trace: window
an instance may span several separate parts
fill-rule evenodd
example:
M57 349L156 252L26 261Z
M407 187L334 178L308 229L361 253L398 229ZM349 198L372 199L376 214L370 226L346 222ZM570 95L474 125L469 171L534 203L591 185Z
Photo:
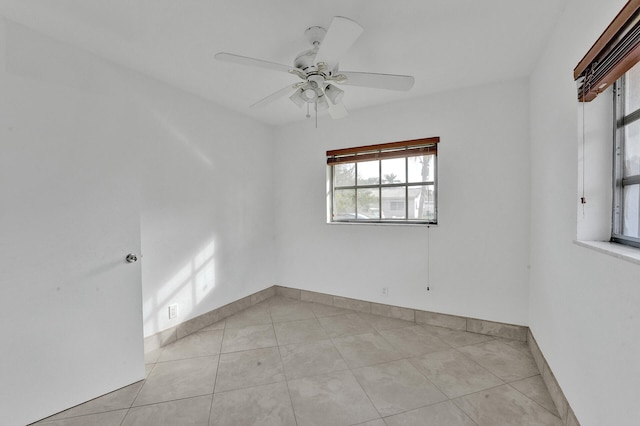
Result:
M640 0L629 0L579 63L574 70L574 78L577 82L579 102L589 102L595 98L614 82L614 126L613 199L611 241L640 247L640 65L636 65L640 62Z
M640 247L640 65L639 63L617 80L614 89L614 115L615 123L613 178L614 183L613 198L613 217L612 240L617 242Z
M365 146L327 151L328 181L328 222L399 223L437 224L437 145L439 137L430 138Z

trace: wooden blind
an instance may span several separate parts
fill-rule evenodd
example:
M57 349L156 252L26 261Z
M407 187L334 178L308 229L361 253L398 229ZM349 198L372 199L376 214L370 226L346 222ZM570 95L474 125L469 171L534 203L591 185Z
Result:
M574 80L579 81L578 88L578 99L582 102L589 102L613 83L633 66L640 61L640 0L630 0L615 18L579 63L574 70Z
M335 164L375 160L379 159L398 158L423 155L437 155L437 143L439 143L439 137L426 138L387 143L326 151L328 165Z

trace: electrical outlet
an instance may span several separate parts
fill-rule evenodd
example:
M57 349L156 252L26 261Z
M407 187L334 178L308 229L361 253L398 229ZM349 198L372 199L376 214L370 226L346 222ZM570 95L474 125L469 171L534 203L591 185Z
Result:
M388 287L383 287L382 290L381 294L384 296L388 296L389 291Z
M178 315L178 304L171 304L173 305L169 305L168 314L169 312L169 319L172 319L177 317Z

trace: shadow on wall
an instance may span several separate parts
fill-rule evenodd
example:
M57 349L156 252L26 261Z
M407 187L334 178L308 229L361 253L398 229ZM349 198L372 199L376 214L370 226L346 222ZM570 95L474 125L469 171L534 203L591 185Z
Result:
M146 106L153 116L156 122L185 147L187 151L192 153L208 167L213 168L214 164L211 159L207 156L197 144L191 141L188 135L176 124L172 122L168 114L163 114L155 108L147 104Z
M160 315L165 315L159 311L166 308L173 303L179 303L180 307L179 318L183 319L188 318L190 314L195 308L215 287L215 275L214 242L212 239L176 273L150 297L143 302L143 320L145 329L161 330L162 326L159 322Z

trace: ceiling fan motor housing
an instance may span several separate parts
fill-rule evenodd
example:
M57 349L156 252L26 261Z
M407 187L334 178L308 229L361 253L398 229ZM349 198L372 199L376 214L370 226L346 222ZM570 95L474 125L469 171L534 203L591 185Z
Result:
M314 62L315 57L317 53L318 48L311 48L313 49L306 50L302 52L295 58L294 63L294 67L300 69L305 72L315 72L317 69Z
M300 53L294 60L294 67L298 68L306 72L313 72L318 71L314 60L318 51L319 47L327 32L325 28L318 26L311 26L305 32L305 37L313 47Z

